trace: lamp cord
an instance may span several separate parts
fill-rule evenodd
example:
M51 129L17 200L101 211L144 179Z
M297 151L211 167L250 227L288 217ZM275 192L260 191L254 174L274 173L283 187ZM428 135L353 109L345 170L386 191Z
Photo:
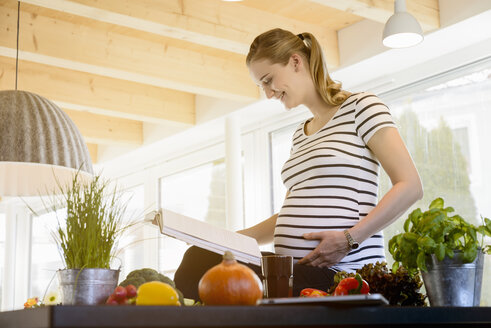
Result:
M16 53L16 62L15 81L15 89L17 92L17 86L18 70L18 66L19 48L19 34L20 24L19 26L20 18L20 1L18 1L18 8L17 27L17 34Z

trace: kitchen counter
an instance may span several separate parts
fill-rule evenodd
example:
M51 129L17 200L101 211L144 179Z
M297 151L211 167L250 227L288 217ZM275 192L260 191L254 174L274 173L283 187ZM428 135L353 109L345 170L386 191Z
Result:
M0 312L0 328L48 328L129 327L251 327L409 327L491 327L491 307L452 308L448 307L424 307L348 306L290 305L292 306L205 306L183 307L133 306L50 306L32 309Z

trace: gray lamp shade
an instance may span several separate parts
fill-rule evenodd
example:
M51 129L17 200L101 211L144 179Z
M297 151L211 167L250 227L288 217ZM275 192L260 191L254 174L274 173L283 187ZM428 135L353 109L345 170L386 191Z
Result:
M87 147L78 129L66 114L56 105L45 98L31 92L9 90L0 92L0 196L24 196L48 194L57 191L58 185L62 185L72 180L75 173L79 171L81 176L90 177L93 173L92 164Z

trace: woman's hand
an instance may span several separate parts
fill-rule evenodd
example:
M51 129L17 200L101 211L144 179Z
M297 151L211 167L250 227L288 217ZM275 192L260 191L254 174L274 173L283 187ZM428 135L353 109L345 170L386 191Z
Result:
M308 240L320 240L320 241L317 247L297 263L302 264L319 267L329 267L336 264L349 253L350 249L346 238L343 231L324 231L320 232L305 233L303 237Z

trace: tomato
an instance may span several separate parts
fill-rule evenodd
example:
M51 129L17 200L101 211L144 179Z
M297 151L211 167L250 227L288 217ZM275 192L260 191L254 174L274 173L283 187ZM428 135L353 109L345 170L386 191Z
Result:
M137 296L137 289L134 285L130 284L125 287L126 289L127 294L126 295L127 298L132 298Z
M118 286L114 289L113 294L113 296L118 302L123 301L125 300L127 295L127 291L125 287L119 286Z
M327 292L320 290L312 288L305 288L300 292L300 296L303 297L322 297L327 296Z
M111 305L117 305L119 304L117 300L115 299L114 298L112 294L111 297L110 295L106 301L106 304Z
M369 286L367 282L361 278L362 277L358 274L354 277L349 277L344 279L340 281L334 292L335 296L343 295L360 294L369 294Z

